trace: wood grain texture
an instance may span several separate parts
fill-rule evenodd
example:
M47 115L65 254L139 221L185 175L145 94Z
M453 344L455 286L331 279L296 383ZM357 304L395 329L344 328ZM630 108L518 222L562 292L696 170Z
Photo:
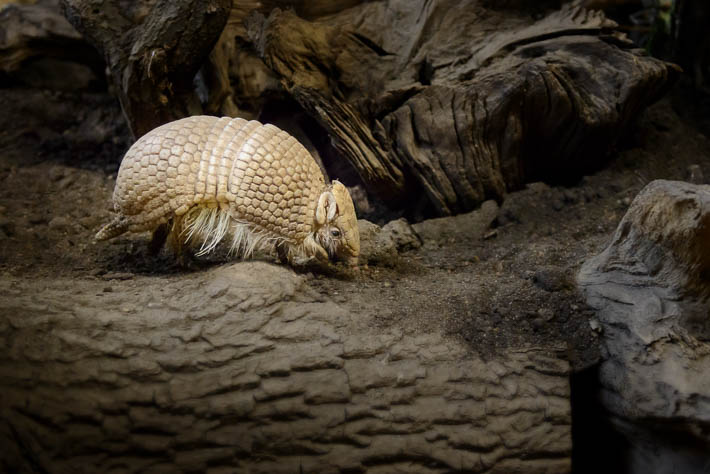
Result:
M615 24L599 13L568 5L537 20L514 9L495 10L478 1L422 0L412 3L389 1L368 2L307 22L293 12L274 9L267 15L255 11L247 20L248 36L259 54L285 88L326 129L339 152L351 162L369 188L394 205L422 194L438 214L446 215L472 209L487 198L498 198L532 180L565 181L601 166L607 153L644 107L661 95L679 72L669 64L644 56L614 30Z
M202 114L202 107L192 80L219 37L227 21L232 0L193 1L153 0L146 2L123 2L116 0L61 0L64 14L73 26L95 47L103 54L123 110L134 137L138 138L159 125L187 116Z

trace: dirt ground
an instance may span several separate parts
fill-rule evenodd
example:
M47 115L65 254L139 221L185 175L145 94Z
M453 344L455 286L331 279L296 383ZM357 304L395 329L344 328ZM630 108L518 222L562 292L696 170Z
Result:
M333 274L308 274L310 286L363 318L373 328L396 325L404 331L416 333L440 330L463 341L484 359L512 347L541 347L568 359L576 370L592 365L598 358L596 325L591 311L586 308L576 289L575 276L583 261L603 248L634 197L646 183L658 178L707 182L710 177L710 142L687 111L694 100L677 91L651 108L639 119L637 127L609 157L598 157L605 169L568 187L537 184L508 195L492 228L484 237L426 243L422 248L402 253L394 265L366 265L356 277ZM47 284L58 277L72 281L72 292L95 292L98 299L105 293L148 291L165 283L193 276L225 261L216 257L187 276L166 250L158 256L148 256L146 235L131 236L100 243L92 241L96 230L110 218L110 198L121 157L131 142L116 101L102 92L76 94L17 89L0 89L0 228L0 279L10 282L34 283L39 301Z

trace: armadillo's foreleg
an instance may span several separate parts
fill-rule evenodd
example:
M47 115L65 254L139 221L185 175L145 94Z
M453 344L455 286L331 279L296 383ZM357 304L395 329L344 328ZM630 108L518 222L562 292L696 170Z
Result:
M186 225L186 214L174 216L170 225L170 230L167 236L168 245L173 251L178 262L181 267L189 267L193 259L191 246L186 240L185 223Z
M163 224L160 225L153 231L151 240L148 245L149 253L152 255L157 255L166 242L169 234L169 224Z
M289 250L287 244L281 242L276 245L276 249L279 260L282 264L286 264L289 263Z

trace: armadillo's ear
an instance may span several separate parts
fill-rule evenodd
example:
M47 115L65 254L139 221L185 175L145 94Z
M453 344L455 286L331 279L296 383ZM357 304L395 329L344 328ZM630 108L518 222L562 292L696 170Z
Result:
M320 195L318 204L315 213L316 221L319 225L323 225L327 222L331 221L335 218L337 207L335 197L332 192L329 190L324 192Z
M336 216L337 212L337 206L336 199L333 193L328 193L329 195L328 201L327 220L329 222L333 221Z

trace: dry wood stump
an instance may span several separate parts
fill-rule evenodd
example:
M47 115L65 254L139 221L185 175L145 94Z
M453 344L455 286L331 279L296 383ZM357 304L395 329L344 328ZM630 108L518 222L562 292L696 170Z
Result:
M28 294L25 280L2 280L0 289L6 300L0 316L0 465L13 472L449 472L462 469L472 472L569 472L571 451L568 364L537 348L518 349L485 361L458 343L435 333L422 334L397 328L373 330L368 318L356 317L310 288L307 279L283 267L258 262L229 265L187 278L139 277L123 281L97 282L83 293L72 292L72 281L49 280L42 295Z

